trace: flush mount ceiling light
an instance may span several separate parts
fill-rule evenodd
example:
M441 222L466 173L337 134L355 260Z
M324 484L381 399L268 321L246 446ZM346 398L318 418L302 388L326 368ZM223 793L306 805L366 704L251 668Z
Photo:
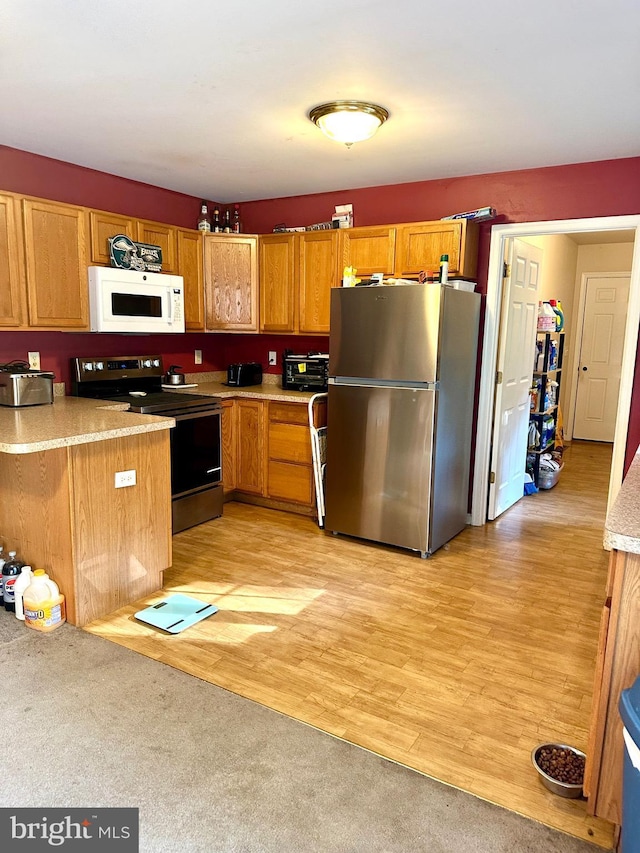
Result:
M378 105L366 102L351 100L327 102L315 107L309 112L309 119L314 122L326 136L335 141L343 143L349 148L353 143L371 138L382 124L387 120L389 114L386 109Z

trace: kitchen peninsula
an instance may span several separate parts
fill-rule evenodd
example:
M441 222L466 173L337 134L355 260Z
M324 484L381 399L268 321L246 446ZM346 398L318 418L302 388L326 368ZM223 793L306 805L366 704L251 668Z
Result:
M590 813L611 821L620 826L622 822L622 775L624 751L623 726L618 709L621 692L632 685L640 672L640 450L634 458L606 521L604 543L611 551L605 599L601 617L585 783L585 793L588 797Z
M14 547L25 561L50 573L66 596L68 621L80 627L162 587L162 573L171 563L170 429L175 423L173 419L130 413L123 404L77 398L56 397L53 404L19 408L0 408L0 536L7 550ZM135 471L135 481L125 487L115 488L115 473Z

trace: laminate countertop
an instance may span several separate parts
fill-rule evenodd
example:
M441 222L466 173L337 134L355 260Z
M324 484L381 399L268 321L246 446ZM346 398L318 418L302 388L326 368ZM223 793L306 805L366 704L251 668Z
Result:
M307 404L313 393L284 389L278 384L271 382L265 382L261 385L238 387L232 387L217 381L197 383L197 387L185 388L185 393L200 394L207 396L214 396L222 399L237 398L243 398L284 402L302 403ZM180 392L180 386L175 386L172 391Z
M605 526L604 545L613 549L636 554L640 554L640 448L633 460L616 498L607 516Z
M54 396L54 404L14 408L0 406L0 452L14 454L32 453L62 447L171 428L175 426L175 420L171 417L138 414L128 411L126 403L68 396ZM238 388L229 386L217 381L198 383L197 388L184 388L185 392L220 398L244 398L302 403L307 404L313 393L285 390L273 383ZM182 389L177 386L171 390L179 393Z
M14 454L28 454L73 445L89 443L147 432L169 429L176 425L174 418L139 414L128 411L127 404L86 398L55 396L53 404L14 408L0 406L0 452Z

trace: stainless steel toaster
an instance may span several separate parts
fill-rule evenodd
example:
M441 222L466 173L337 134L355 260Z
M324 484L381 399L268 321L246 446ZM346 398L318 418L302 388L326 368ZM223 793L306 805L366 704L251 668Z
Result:
M24 369L8 365L0 369L0 406L21 407L53 403L53 382L54 374L50 372Z

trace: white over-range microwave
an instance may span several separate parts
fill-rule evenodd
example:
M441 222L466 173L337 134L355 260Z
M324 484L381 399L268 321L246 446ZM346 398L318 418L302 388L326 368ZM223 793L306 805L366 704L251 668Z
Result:
M90 330L97 332L136 333L180 333L185 331L184 308L184 284L182 276L91 266L89 270Z

